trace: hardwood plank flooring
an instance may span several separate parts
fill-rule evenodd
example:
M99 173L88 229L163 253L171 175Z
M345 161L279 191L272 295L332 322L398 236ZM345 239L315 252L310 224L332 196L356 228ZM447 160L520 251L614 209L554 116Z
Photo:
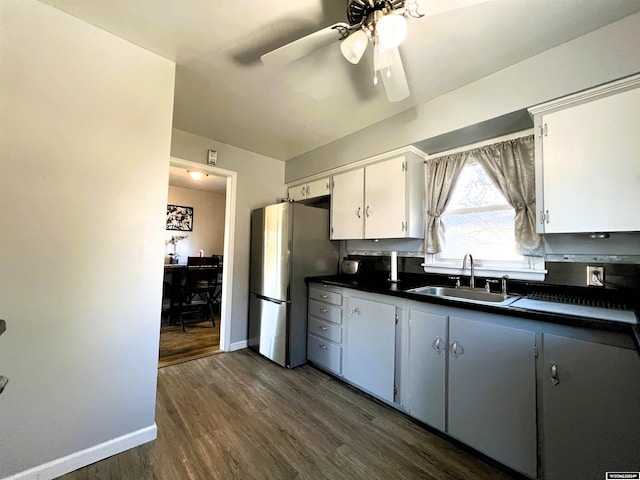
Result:
M175 365L158 370L158 388L156 418L158 437L155 441L109 458L61 477L65 480L146 480L273 479L326 480L347 479L509 480L513 477L427 430L404 415L309 365L287 370L246 349Z
M210 320L198 322L193 322L187 323L183 333L180 325L165 325L161 326L159 353L159 368L212 355L220 352L220 319L217 315L214 328Z

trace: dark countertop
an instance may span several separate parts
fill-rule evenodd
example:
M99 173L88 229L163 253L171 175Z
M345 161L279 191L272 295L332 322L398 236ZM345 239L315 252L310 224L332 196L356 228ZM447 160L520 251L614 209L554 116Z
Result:
M480 304L433 296L420 295L407 291L415 288L428 285L447 285L446 277L430 278L424 275L408 274L400 275L400 281L394 284L386 279L388 274L382 275L346 275L342 274L330 276L308 277L307 282L311 281L373 293L394 296L427 303L445 305L481 311L573 326L619 332L631 335L640 354L640 325L606 320L602 320L571 315L543 312L520 308L509 305L500 305ZM511 280L509 292L520 295L525 295L530 290L538 290L542 287L538 284L532 285L527 283Z

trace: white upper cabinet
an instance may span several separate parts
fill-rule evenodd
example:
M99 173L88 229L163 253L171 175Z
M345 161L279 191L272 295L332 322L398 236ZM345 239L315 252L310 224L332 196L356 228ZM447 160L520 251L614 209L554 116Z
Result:
M288 197L296 201L299 201L315 199L324 196L330 195L331 191L330 190L331 182L330 178L325 178L288 188Z
M358 169L335 175L333 178L333 192L331 200L331 240L352 239L359 239L364 238L364 214L363 210L364 196L364 168Z
M538 233L612 232L640 230L640 210L636 208L640 201L640 74L632 77L529 109L534 118L536 137L536 188Z
M367 165L358 169L334 176L333 191L331 204L332 218L332 239L357 239L410 238L423 238L424 232L423 204L424 196L424 159L410 150L389 159Z

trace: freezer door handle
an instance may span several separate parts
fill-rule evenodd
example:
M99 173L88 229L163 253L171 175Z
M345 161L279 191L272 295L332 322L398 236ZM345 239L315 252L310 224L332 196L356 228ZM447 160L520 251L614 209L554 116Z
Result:
M290 302L283 300L279 300L271 298L256 294L254 294L256 297L262 300L266 301L280 305L288 303L290 303Z

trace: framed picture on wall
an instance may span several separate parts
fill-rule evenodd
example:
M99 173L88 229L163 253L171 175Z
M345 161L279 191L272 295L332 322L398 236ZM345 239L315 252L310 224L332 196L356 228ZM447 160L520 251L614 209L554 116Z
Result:
M193 231L193 215L194 209L191 207L172 205L168 204L167 207L167 211L166 230L189 231Z

